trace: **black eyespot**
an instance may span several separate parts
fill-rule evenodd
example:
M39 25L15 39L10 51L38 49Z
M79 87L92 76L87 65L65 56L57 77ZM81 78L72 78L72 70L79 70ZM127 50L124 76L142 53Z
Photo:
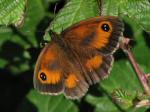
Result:
M44 82L46 79L46 74L42 72L40 75L40 77Z
M106 24L102 24L101 28L103 29L101 30L108 32L110 29L109 25L105 23Z

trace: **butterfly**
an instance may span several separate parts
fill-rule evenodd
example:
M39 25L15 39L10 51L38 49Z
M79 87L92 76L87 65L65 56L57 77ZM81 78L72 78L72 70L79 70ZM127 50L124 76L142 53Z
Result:
M89 86L94 84L107 77L111 70L114 60L113 55L115 51L119 48L119 45L123 37L124 25L122 21L119 17L111 16L100 16L98 17L90 18L79 22L67 28L59 34L56 33L51 30L49 32L52 39L42 50L37 60L34 73L34 77L33 82L34 82L34 86L39 92L43 94L56 95L63 93L67 98L72 99L78 99L84 96L88 90Z

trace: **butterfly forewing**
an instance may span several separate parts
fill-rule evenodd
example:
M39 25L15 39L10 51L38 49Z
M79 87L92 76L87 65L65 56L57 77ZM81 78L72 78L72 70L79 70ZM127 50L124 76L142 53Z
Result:
M62 32L62 37L74 54L76 54L76 58L81 65L83 69L82 70L84 73L84 77L85 79L90 85L95 83L102 79L106 78L110 72L114 60L112 54L118 49L123 33L123 22L117 17L112 16L108 16L106 17L97 17L85 20L73 25Z
M92 83L89 84L94 84L98 82L99 82L100 78L101 79L107 78L109 74L112 67L113 62L113 58L112 55L103 56L99 55L96 55L94 56L89 59L84 62L86 63L83 63L85 68L86 69L88 74L87 74L90 78Z
M85 20L78 23L74 25L73 25L62 32L62 37L69 43L73 50L74 49L77 47L80 47L80 49L85 49L83 48L88 47L92 49L96 49L100 51L101 53L105 55L107 54L111 54L119 47L119 43L122 37L124 28L123 23L118 17L110 16L105 16L107 17L100 16L102 17L97 17Z
M63 79L63 73L61 61L63 61L61 57L61 55L63 55L60 49L59 48L56 43L52 42L46 45L42 51L39 56L36 64L36 68L34 74L34 87L42 93L49 94L56 94L60 93L64 90ZM56 53L59 52L58 54Z

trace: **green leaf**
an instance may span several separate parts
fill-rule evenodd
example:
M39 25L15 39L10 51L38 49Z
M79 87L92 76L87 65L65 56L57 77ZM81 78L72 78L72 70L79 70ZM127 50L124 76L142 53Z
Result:
M57 15L54 19L53 22L52 22L47 30L48 31L50 30L48 29L52 29L56 32L59 33L64 29L70 26L75 23L87 18L98 16L98 6L96 0L70 0L64 7ZM50 40L50 38L48 34L46 34L44 38L46 40Z
M23 21L24 16L23 18L25 8L26 0L0 0L0 24L3 25L3 24L5 25L14 24L18 24L22 21Z
M141 0L143 1L137 0L129 0L121 2L120 3L120 10L122 7L122 13L127 14L129 18L130 18L142 27L144 30L149 31L150 31L150 21L149 23L150 17L149 13L150 11L150 1L148 0Z
M146 108L131 108L127 110L122 109L119 105L115 104L108 95L104 95L103 97L94 97L90 95L87 96L87 101L90 103L94 106L95 106L95 108L94 112L145 112L146 110Z
M39 43L36 43L41 39L36 38L35 33L37 29L37 27L40 21L44 18L45 14L44 12L44 8L41 1L33 0L29 0L28 3L28 8L25 15L26 18L25 18L23 26L19 29L12 27L1 26L0 29L0 33L1 37L0 40L0 61L1 65L0 68L4 68L5 67L14 74L19 74L28 70L32 68L33 70L33 64L31 68L30 61L31 57L28 51L26 50L28 49L40 46ZM3 63L6 62L9 61L9 63ZM17 5L16 7L18 7Z
M43 5L41 0L29 0L28 2L29 6L28 4L28 9L26 13L26 18L24 24L24 25L20 30L20 31L25 37L23 38L22 36L22 41L23 41L27 43L24 45L29 45L25 47L28 48L29 48L33 46L34 47L38 47L39 45L40 44L36 42L38 42L38 38L35 37L35 32L36 34L37 27L42 19L44 18L45 14Z
M139 0L105 0L104 3L103 8L104 6L103 13L105 15L116 15L121 14L123 16L128 16L130 18L144 29L144 30L149 32L150 30L150 21L149 23L150 17L149 13L150 11L150 1L148 0L141 0L143 1Z
M68 27L68 26L72 26L71 25L84 19L96 16L98 16L98 9L97 11L98 7L97 4L95 0L88 0L90 1L84 0L70 0L59 13L54 20L50 27L54 29L57 32L61 32L63 28L64 29Z
M126 89L132 91L134 87L134 91L142 91L141 84L140 84L138 79L131 66L130 63L124 60L120 60L120 61L115 62L115 65L114 63L113 69L108 79L107 80L103 80L101 84L101 86L107 90L108 90L109 94L110 93L115 89L121 88ZM110 85L111 83L111 87Z
M37 91L33 90L27 95L27 99L33 104L37 107L38 112L63 112L61 111L66 112L77 112L78 110L75 104L72 102L66 99L63 95L59 96L48 96L39 94ZM25 109L23 108L21 109L20 107L20 111L22 111ZM22 107L24 107L23 105Z
M92 105L96 107L95 108L94 112L119 112L119 110L111 100L106 96L100 97L96 97L89 95L86 97L88 102L92 104Z

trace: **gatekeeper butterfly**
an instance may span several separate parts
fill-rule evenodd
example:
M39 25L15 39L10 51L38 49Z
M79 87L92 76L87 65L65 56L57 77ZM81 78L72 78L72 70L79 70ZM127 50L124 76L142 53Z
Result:
M34 87L39 91L44 94L57 95L63 93L68 98L73 99L77 99L82 97L87 91L90 85L97 83L101 79L106 78L110 72L114 61L113 54L119 47L119 43L121 42L123 35L124 26L122 21L118 17L112 16L100 16L84 20L71 26L63 31L59 34L52 31L49 31L52 39L50 43L46 44L39 56L36 65L34 73Z

